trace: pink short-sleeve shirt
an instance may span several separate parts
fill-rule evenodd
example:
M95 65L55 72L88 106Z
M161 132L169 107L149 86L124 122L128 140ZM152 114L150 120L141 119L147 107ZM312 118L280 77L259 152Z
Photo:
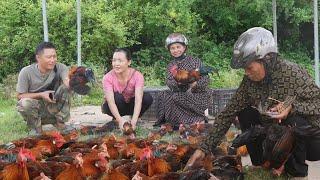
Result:
M138 71L132 68L130 68L130 76L126 86L126 84L120 84L120 83L117 78L115 73L114 70L109 71L108 73L104 75L102 83L103 83L103 85L104 93L107 94L107 91L111 91L121 93L124 97L127 103L130 99L131 98L135 96L135 89L144 86L144 78L142 74Z

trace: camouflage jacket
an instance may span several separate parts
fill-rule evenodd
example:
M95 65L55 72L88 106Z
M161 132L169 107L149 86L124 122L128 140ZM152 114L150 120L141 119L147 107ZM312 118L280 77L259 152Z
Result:
M249 106L258 107L260 103L264 107L273 107L276 103L267 99L270 97L282 101L289 97L296 97L292 105L293 107L290 115L298 114L303 116L314 126L320 127L320 88L315 83L312 77L303 69L296 64L285 60L283 60L278 57L274 61L272 66L268 72L267 78L260 82L253 82L245 76L236 92L228 103L223 111L216 116L213 128L206 140L201 145L201 149L206 152L212 151L220 142L230 126L232 122L240 111ZM267 118L267 116L262 116L262 124L272 123L272 120Z

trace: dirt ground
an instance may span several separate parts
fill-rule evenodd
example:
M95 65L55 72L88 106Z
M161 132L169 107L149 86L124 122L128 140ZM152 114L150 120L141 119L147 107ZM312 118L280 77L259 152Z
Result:
M68 121L69 124L80 125L93 125L100 126L109 121L113 118L109 116L101 113L101 109L100 106L83 106L81 107L77 107L72 109L71 112L71 118L69 122ZM320 178L320 161L312 162L308 161L307 164L309 164L309 173L308 180L319 180ZM242 162L244 166L249 165L251 165L250 157L248 156L242 158ZM150 125L151 127L152 122L148 123L144 123L144 125Z

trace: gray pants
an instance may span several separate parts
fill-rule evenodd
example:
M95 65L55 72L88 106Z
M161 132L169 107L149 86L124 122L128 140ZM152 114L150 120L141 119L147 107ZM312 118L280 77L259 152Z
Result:
M68 88L63 84L55 91L54 96L56 100L56 103L50 103L40 99L23 98L17 102L17 108L18 112L22 115L23 119L26 121L29 128L38 128L42 126L40 125L47 124L54 124L58 121L59 122L67 122L70 117L70 104L71 94Z

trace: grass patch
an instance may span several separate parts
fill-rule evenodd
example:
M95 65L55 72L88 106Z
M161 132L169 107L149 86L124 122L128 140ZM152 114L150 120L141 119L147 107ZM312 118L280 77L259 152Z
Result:
M228 71L221 71L220 70L219 75L215 74L210 75L210 78L211 80L209 84L209 87L214 88L237 88L241 82L243 78L243 70L237 70L231 69Z
M250 167L246 166L242 169L244 169L245 177L244 179L247 180L285 180L289 178L284 175L283 175L279 177L275 177L272 175L270 170L258 169L253 170L248 168Z
M4 99L2 95L0 98L0 144L6 143L19 138L25 137L29 134L27 134L28 131L26 123L23 120L19 113L16 111L15 106L16 102L13 100Z
M94 84L90 91L89 95L83 96L75 94L73 94L72 99L72 107L78 106L89 105L96 105L100 106L103 102L104 98L104 95L102 86L101 82L100 84L96 83L97 84Z

